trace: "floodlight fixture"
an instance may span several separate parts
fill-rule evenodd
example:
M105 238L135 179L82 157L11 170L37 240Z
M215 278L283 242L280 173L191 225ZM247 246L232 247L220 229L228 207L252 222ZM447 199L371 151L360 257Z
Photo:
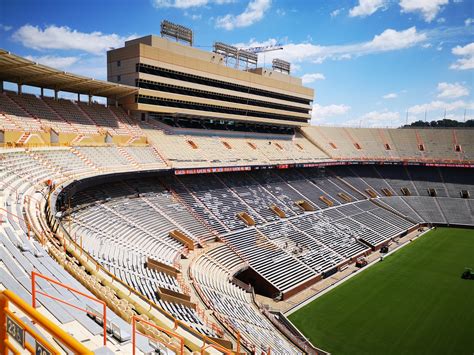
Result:
M161 23L161 30L160 32L162 37L166 37L174 39L178 42L182 41L192 46L193 44L193 32L191 29L181 25L175 24L164 19Z

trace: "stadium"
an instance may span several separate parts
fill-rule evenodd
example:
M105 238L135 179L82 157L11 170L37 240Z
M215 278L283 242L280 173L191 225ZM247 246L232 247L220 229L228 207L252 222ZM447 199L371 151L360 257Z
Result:
M365 343L375 353L392 337L377 329L385 318L407 317L399 327L410 324L417 338L407 338L405 353L421 353L428 348L410 347L410 341L420 344L433 335L431 327L415 332L425 313L411 309L406 315L397 300L423 295L419 301L433 307L449 304L448 312L430 321L441 335L433 344L444 353L472 353L473 283L460 277L474 278L473 269L474 223L474 130L466 128L362 128L313 126L308 124L315 92L291 73L291 63L275 58L270 69L259 66L256 49L240 49L218 41L211 52L194 47L192 30L163 20L160 34L128 40L120 47L107 51L107 82L46 66L0 49L0 225L1 353L84 354L311 354L372 352L358 343ZM74 93L78 100L59 98L59 92ZM25 86L38 88L40 95L23 92ZM381 316L376 311L395 305L389 314ZM399 286L387 285L381 292L378 286L392 280ZM4 83L14 84L18 90L5 90ZM94 102L95 97L105 98L106 104ZM393 335L401 330L395 327L386 331ZM357 312L357 323L347 317ZM345 308L352 298L355 309ZM414 293L398 294L404 287Z

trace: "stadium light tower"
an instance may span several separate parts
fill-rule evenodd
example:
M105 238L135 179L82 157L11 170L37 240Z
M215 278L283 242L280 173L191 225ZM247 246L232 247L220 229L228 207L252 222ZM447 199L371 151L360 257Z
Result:
M161 21L161 28L160 32L161 36L174 39L178 42L181 41L193 47L193 32L191 29L181 25L176 24L166 20Z

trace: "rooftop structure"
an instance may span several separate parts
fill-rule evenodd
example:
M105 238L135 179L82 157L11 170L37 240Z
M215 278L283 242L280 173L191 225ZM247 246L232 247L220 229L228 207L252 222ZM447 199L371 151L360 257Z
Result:
M233 57L229 51L233 47L218 43L214 52L209 52L178 43L155 35L150 35L125 42L124 47L110 50L107 55L108 81L139 87L137 94L119 99L120 105L129 110L138 118L146 119L150 116L183 114L197 118L233 122L255 123L296 127L306 125L310 117L311 104L315 91L302 85L301 79L282 73L289 72L289 64L277 62L276 70L257 67L256 55L236 48ZM246 61L245 70L225 66L230 56L236 62Z

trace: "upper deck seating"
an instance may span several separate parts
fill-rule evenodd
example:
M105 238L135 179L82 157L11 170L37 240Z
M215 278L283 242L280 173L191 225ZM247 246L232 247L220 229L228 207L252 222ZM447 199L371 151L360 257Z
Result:
M4 93L0 93L0 112L3 116L3 119L0 117L2 124L5 128L14 129L19 129L23 130L27 132L38 131L42 131L43 129L40 121L31 115L26 111L15 103L6 92L2 92Z
M28 113L40 121L44 127L50 127L59 133L60 132L69 133L77 131L71 124L66 121L58 114L51 109L45 102L34 95L30 94L26 94L18 95L14 93L9 92L7 95Z

